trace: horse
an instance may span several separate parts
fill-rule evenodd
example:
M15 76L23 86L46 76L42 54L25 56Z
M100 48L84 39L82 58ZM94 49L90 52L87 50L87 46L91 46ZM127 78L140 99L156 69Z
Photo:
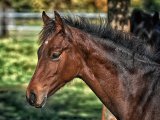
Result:
M146 46L143 41L131 34L112 29L109 25L100 20L100 25L95 25L88 20L82 17L61 17L59 13L56 10L54 13L55 19L51 19L45 12L42 13L42 17L44 24L40 37L40 46L37 53L38 55L38 62L35 71L27 88L26 93L26 98L29 104L37 108L40 108L44 106L48 98L74 78L79 77L85 82L101 101L111 112L118 120L160 120L160 66L148 52Z
M134 35L140 37L141 39L139 40L144 40L146 43L147 47L151 53L150 54L155 56L156 57L156 61L159 62L160 62L160 22L159 13L156 11L152 14L147 13L140 9L134 9L131 14L130 19L130 23L131 27L130 28L130 32L134 34ZM101 112L104 113L101 115L105 116L105 114L104 114L106 110ZM104 117L103 118L104 120Z
M131 29L130 27L130 32L137 36L141 37L141 40L145 40L146 43L150 52L151 52L150 54L155 56L156 57L156 61L160 63L160 22L159 13L155 11L152 16L151 14L150 14L138 9L134 9L131 15L130 19Z

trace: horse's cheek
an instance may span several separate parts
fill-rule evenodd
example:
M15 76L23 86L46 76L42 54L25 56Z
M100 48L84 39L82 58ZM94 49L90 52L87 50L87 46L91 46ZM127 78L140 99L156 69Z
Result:
M62 72L64 79L68 80L73 79L76 69L76 65L75 61L74 61L70 58L71 57L66 55L65 57L65 61L63 61L62 65L63 63L62 67L63 66Z

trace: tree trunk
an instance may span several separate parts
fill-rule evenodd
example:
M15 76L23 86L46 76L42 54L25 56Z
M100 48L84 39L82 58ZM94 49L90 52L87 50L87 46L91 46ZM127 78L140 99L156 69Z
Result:
M7 20L6 13L8 6L6 2L7 1L2 1L0 7L1 5L0 13L1 11L0 22L0 27L1 25L0 30L0 37L4 37L8 36L7 24Z
M129 8L131 4L131 0L107 0L108 10L107 8L108 14L108 20L109 24L113 27L112 28L125 31L127 32L130 31L130 27L129 14ZM109 111L105 108L104 104L102 110L102 115L101 120L116 120L116 118L111 114L107 114L107 118L106 116L106 113L111 113L106 111Z
M130 0L108 0L108 18L109 22L114 29L122 30L127 31L129 31L129 14Z

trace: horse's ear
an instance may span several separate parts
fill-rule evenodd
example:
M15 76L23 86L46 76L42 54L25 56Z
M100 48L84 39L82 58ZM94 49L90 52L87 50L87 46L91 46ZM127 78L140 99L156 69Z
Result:
M61 17L57 11L54 11L55 19L55 27L56 31L59 31L57 32L62 31L64 32L65 30L64 29L64 25L63 21Z
M42 12L42 17L44 25L45 25L52 19L48 16L47 15L45 12L45 11Z
M160 20L159 16L159 13L155 11L153 17L152 17L154 24L158 24L156 23Z

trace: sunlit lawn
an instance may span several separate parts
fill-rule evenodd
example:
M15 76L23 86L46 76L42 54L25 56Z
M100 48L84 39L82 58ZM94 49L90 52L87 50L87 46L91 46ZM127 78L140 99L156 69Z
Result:
M80 79L76 79L68 85L67 85L57 93L53 96L48 99L45 109L36 109L30 106L26 103L25 96L25 87L28 83L33 73L37 61L37 57L36 53L38 46L37 37L29 38L25 38L16 36L18 37L0 40L0 120L99 120L101 116L101 104L97 97L93 93Z
M25 39L19 40L8 38L10 39L6 39L0 40L0 77L1 75L0 82L0 86L9 85L16 85L21 84L28 83L29 80L34 70L36 63L37 59L36 50L38 46L37 41L35 40L31 40Z

